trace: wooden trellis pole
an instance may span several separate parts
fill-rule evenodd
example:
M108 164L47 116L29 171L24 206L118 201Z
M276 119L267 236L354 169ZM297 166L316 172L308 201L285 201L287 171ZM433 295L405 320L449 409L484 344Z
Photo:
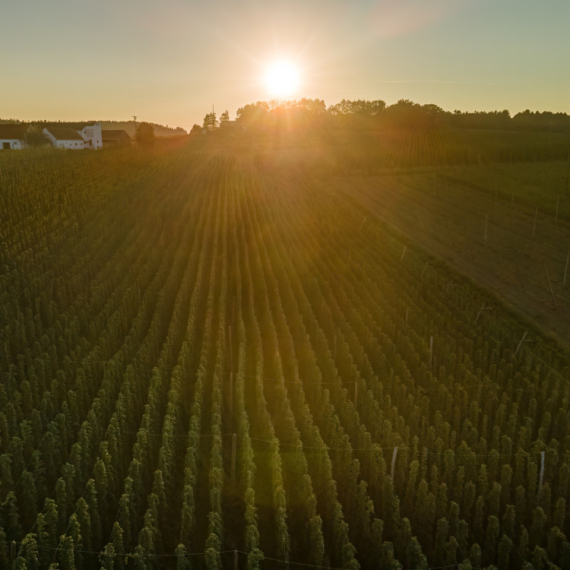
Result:
M544 263L544 267L546 275L546 276L554 304L555 310L557 310L557 303L556 299L551 283L547 269L545 264Z
M528 334L528 331L525 331L518 345L514 354L515 359L517 355Z
M234 433L232 436L231 462L231 477L232 483L235 483L236 473L236 466L237 444L237 435Z
M396 461L398 450L398 446L396 446L393 451L393 454L391 464L391 475L392 481L394 478L395 467Z
M541 464L537 494L537 500L540 500L540 495L543 484L545 467L545 452L541 450Z
M229 343L230 361L230 370L233 370L233 354L232 343L231 326L228 326Z
M477 314L473 324L476 324L483 310L485 310L485 302L483 302Z
M233 381L233 372L230 372L229 394L229 413L231 418L233 414L233 402L234 398Z

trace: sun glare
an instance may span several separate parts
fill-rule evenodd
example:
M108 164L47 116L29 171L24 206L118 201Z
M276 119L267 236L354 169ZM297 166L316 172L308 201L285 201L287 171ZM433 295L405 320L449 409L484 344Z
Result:
M294 65L285 61L272 63L267 69L265 75L265 85L268 92L273 96L279 98L286 98L295 94L299 86L300 80L300 76L298 68Z

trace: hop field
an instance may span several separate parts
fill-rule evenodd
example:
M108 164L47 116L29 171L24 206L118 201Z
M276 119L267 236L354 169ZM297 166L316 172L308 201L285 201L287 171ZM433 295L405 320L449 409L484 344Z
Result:
M0 567L18 569L293 568L393 569L462 568L570 568L569 522L565 514L570 482L569 370L567 353L539 335L524 343L525 327L492 297L393 234L388 225L369 217L324 179L294 170L267 173L245 155L180 148L146 154L132 150L83 154L27 153L0 159Z

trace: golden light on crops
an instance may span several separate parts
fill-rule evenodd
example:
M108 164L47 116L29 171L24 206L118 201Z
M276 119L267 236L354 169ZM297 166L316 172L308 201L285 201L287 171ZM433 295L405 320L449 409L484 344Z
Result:
M271 64L266 70L264 78L264 83L268 93L272 96L280 99L290 97L296 93L299 87L300 81L300 73L298 67L287 61L278 61Z

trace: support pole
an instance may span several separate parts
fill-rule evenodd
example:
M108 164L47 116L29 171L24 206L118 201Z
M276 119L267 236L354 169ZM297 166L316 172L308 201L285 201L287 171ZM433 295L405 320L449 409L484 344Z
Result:
M405 254L407 250L407 246L404 246L404 248L401 256L400 261L403 260Z
M230 361L230 370L233 370L233 354L232 343L231 326L228 326L229 343Z
M396 446L393 451L393 454L391 464L391 477L393 481L394 479L394 474L396 461L398 450L398 446Z
M541 450L541 464L537 494L537 499L539 502L540 498L540 495L543 484L544 477L545 463L545 452Z
M525 331L518 345L514 354L515 359L517 355L528 334L528 333L529 332Z
M232 483L235 483L236 467L237 440L237 435L234 433L232 436L231 466L231 477Z
M555 309L556 311L557 309L557 303L556 299L551 283L548 272L545 264L544 267L548 283L552 297Z
M485 308L485 302L483 302L478 312L474 321L474 324L476 324L482 312Z
M229 395L229 409L230 419L233 415L233 402L234 398L233 379L233 372L230 372L230 376Z
M238 554L238 550L234 550L233 560L234 562L234 570L238 570L239 566Z
M335 332L333 348L333 360L337 361L336 360L337 348L337 336L336 332Z

